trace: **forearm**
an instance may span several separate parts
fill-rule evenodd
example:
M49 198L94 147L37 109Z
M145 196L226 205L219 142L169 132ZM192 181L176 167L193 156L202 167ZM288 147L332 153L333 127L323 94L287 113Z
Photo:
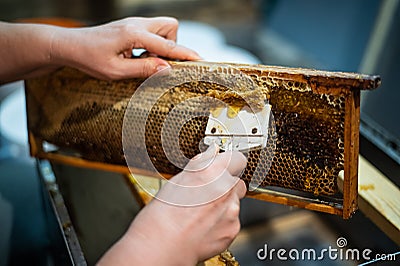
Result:
M168 218L161 219L162 215L156 216L155 213L159 213L166 210L164 208L160 209L153 206L146 206L138 215L122 238L109 250L98 263L98 266L118 265L122 266L127 265L166 265L176 266L197 265L196 250L190 248L187 240L190 239L190 232L186 231L182 231L182 228L178 228L170 223Z
M1 62L0 67L0 83L4 83L12 80L21 79L45 72L58 67L57 63L52 61L51 54L53 36L58 28L53 26L32 24L28 24L8 23L0 22L0 58Z

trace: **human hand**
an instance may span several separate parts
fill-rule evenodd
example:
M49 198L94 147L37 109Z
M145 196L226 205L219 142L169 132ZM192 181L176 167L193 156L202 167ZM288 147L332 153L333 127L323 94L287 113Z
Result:
M196 60L200 59L197 53L176 43L178 24L176 19L168 17L157 17L155 18L128 18L95 27L72 29L65 29L54 32L52 39L51 58L59 64L72 66L100 79L118 79L138 77L147 77L162 69L168 67L168 63L164 60L156 57L140 58L132 58L132 48L142 48L153 54L167 58L183 60Z
M95 27L75 29L67 29L55 33L53 39L52 58L66 65L70 65L79 69L95 77L103 79L116 79L140 77L146 77L164 68L168 67L168 63L160 58L154 57L132 59L132 48L142 48L153 54L167 58L185 60L196 60L201 58L195 52L176 43L176 35L178 28L178 20L167 17L158 17L156 18L128 18Z
M139 265L194 265L221 252L227 248L240 230L239 212L240 208L239 200L246 195L246 187L244 182L237 177L246 166L246 158L240 152L227 152L219 154L217 148L211 146L207 151L191 160L184 171L172 178L160 191L156 196L138 215L123 238L107 253L99 263L101 265L114 264L123 265L131 263ZM187 192L177 193L177 186L190 187ZM193 202L200 202L204 200L203 204L192 205ZM181 205L172 204L180 201ZM206 189L201 188L206 185Z
M195 52L176 43L178 24L177 19L166 17L157 17L155 18L128 18L98 26L81 28L66 28L39 24L17 23L8 23L0 22L0 56L1 60L0 69L0 84L16 80L34 77L51 72L62 66L68 66L76 68L90 75L101 79L112 80L140 77L147 77L159 70L168 66L167 62L155 56L135 59L131 58L133 48L142 48L147 50L150 54L173 59L186 60L196 60L201 58Z

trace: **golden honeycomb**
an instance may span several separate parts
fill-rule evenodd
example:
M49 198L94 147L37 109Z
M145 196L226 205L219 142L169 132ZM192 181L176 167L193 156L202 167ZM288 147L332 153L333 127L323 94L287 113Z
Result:
M142 155L147 153L157 172L175 174L179 172L186 161L201 151L205 147L202 143L211 107L219 103L204 104L196 98L203 97L219 100L231 106L242 107L250 102L259 109L266 99L270 103L273 116L270 120L268 146L263 149L254 149L247 152L248 162L245 170L241 177L248 183L251 179L256 180L264 187L268 186L288 188L306 192L316 195L333 195L339 192L335 181L340 171L344 169L345 98L353 87L364 88L374 88L379 85L377 80L361 75L341 73L332 73L332 77L323 72L293 69L278 68L261 66L231 65L227 66L218 64L199 62L175 62L174 66L181 66L175 74L186 81L172 86L165 94L156 86L141 94L139 103L127 112L131 96L144 80L137 79L112 82L96 80L76 70L65 68L45 77L29 80L26 84L29 130L36 138L57 145L62 152L98 162L120 165L127 165L122 143L122 136L124 116L129 116L134 131L136 121L145 121L145 146L137 145L141 141L133 135L130 142L129 155L138 168L148 169L148 164ZM163 149L168 146L172 154L177 153L183 154L185 158L177 158L177 164L173 165ZM232 81L230 74L240 71L243 75ZM159 82L168 87L169 80L167 76ZM195 79L198 73L208 76L203 80ZM256 86L249 89L249 80ZM337 78L341 79L341 85L336 82ZM333 89L324 84L328 82Z

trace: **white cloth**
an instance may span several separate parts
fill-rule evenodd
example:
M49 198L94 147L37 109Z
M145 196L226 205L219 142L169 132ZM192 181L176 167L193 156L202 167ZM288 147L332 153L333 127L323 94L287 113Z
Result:
M236 63L255 64L259 64L260 60L254 55L248 51L239 47L228 45L222 32L216 28L210 25L204 23L192 21L180 21L177 36L178 43L194 50L206 61L215 62Z

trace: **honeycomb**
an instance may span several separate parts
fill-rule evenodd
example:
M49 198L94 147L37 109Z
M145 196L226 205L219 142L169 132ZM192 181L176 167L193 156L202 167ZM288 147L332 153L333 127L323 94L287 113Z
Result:
M336 179L340 171L344 169L345 100L352 88L373 88L378 85L376 79L356 74L325 72L262 66L226 65L201 62L177 62L172 64L177 67L176 75L185 81L179 84L169 84L170 76L160 77L160 84L171 89L165 92L155 85L140 95L140 101L129 110L130 97L145 80L139 79L110 82L93 79L78 71L67 68L58 71L48 76L27 81L26 88L28 115L28 129L38 139L54 144L60 148L60 152L98 162L120 165L126 165L126 160L133 161L137 168L148 169L154 168L161 173L176 174L181 170L187 161L205 148L203 140L210 110L223 103L240 109L250 102L257 110L268 99L273 116L270 122L267 147L247 151L248 164L241 178L248 184L252 179L258 181L261 186L281 187L310 193L314 195L335 195L338 191ZM129 121L129 133L126 137L130 139L128 151L123 149L122 136L124 117ZM141 146L136 130L144 134L145 145ZM232 80L232 74L238 71L244 74ZM198 80L199 72L207 78ZM145 123L143 130L138 127L139 123ZM177 155L171 164L171 155ZM150 162L142 155L148 154ZM209 99L205 105L202 98Z

